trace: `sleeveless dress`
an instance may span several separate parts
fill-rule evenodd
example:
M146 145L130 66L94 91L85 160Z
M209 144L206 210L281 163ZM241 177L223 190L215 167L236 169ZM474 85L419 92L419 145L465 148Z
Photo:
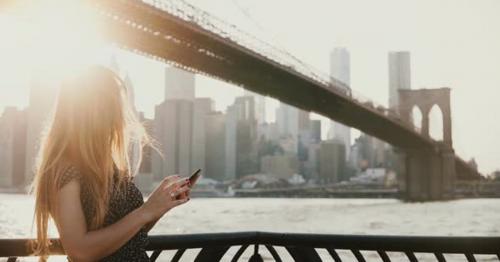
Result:
M132 180L126 181L125 192L122 192L116 188L114 182L108 210L105 216L103 227L111 225L118 221L132 211L141 206L144 202L142 194ZM145 249L148 241L146 230L143 228L125 244L114 253L100 260L103 262L128 261L136 261L141 262L150 261ZM88 228L92 217L95 213L95 209L90 202L88 189L81 177L81 173L74 167L69 167L62 177L59 187L63 186L73 179L77 179L80 183L81 190L80 195L81 202ZM117 174L115 171L114 179L116 182ZM69 257L66 258L71 261Z

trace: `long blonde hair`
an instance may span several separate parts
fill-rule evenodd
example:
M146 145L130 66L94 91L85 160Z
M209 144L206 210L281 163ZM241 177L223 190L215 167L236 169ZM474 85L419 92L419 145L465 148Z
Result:
M49 219L56 213L56 201L59 191L58 186L65 171L71 166L77 167L81 174L95 211L89 222L89 230L93 230L102 226L107 212L114 172L118 171L118 189L122 188L126 179L132 176L129 154L129 144L134 141L142 147L150 143L149 138L129 104L126 89L123 82L113 71L101 66L92 66L64 80L61 85L52 122L46 136L42 141L37 163L36 173L32 186L32 191L36 197L34 219L37 230L37 240L31 246L35 255L39 255L42 261L46 260L51 244L47 235ZM139 165L142 154L139 151L139 161L135 164Z

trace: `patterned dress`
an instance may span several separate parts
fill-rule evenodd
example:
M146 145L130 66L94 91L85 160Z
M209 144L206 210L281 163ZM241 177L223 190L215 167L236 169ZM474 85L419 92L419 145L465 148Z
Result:
M103 227L105 227L113 224L137 208L141 206L144 202L142 194L135 185L132 180L126 182L126 189L123 193L114 186L111 194L110 203L105 219ZM105 262L126 261L149 261L149 259L145 249L147 244L147 231L143 228L125 244L114 253L109 256L99 260ZM89 196L89 192L87 187L81 178L81 173L74 167L70 167L65 173L62 178L59 187L61 187L73 179L80 181L81 189L80 198L85 217L88 228L89 226L91 218L95 213L95 209L90 202ZM115 173L114 178L116 182L117 173ZM68 257L68 261L72 260Z

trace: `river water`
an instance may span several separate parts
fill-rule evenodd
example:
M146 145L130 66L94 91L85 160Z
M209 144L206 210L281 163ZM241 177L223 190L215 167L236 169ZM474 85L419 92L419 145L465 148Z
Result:
M422 203L407 203L390 199L312 199L258 198L195 198L186 204L171 211L164 216L150 234L173 234L219 232L250 231L350 234L468 236L500 236L500 199L468 199L442 202ZM0 194L0 238L32 237L31 228L33 204L33 198L25 195ZM451 261L466 261L462 257L450 256ZM186 262L191 260L196 251L186 254ZM373 254L365 254L376 261L381 261ZM171 254L167 254L158 261L167 261ZM349 261L353 258L346 252L343 256ZM426 262L435 260L424 255ZM50 235L57 236L53 226ZM62 261L59 256L50 261ZM496 261L485 257L479 260Z

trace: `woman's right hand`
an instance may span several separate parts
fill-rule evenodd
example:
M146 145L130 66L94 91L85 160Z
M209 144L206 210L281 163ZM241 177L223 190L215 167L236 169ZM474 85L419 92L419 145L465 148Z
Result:
M189 199L185 193L190 190L189 183L189 179L181 179L181 177L177 175L172 175L174 176L169 176L163 179L159 186L151 193L148 199L141 208L146 220L146 223L157 220L163 216L167 212L173 208L182 204L186 203Z

